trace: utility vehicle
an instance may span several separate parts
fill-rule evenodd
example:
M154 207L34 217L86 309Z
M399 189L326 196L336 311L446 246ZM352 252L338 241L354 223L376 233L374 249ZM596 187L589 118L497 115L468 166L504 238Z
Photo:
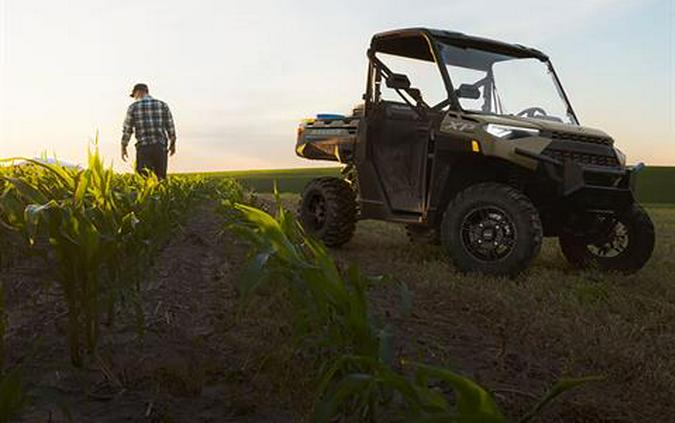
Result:
M345 165L342 178L321 177L309 182L301 198L300 219L306 230L321 239L329 246L340 246L351 239L357 219L376 219L404 223L413 241L439 241L459 271L512 276L524 271L537 255L544 237L557 237L564 257L574 266L631 273L643 267L653 252L655 237L652 221L634 197L635 176L642 166L627 167L625 155L614 146L614 140L603 131L581 126L548 56L536 49L448 31L414 28L379 33L373 37L367 55L369 63L364 101L349 116L321 115L300 123L295 153L307 159L337 161Z

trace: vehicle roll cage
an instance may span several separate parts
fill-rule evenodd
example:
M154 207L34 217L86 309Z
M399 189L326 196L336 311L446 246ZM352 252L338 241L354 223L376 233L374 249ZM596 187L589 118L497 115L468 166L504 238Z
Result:
M368 80L364 97L367 111L372 103L378 102L381 94L381 83L395 73L390 69L377 57L375 53L382 53L419 60L434 62L439 70L447 92L447 98L438 104L431 106L425 103L419 90L412 87L394 89L407 105L421 113L428 111L440 112L446 105L456 112L464 112L460 103L444 60L439 60L442 56L440 52L439 40L460 47L482 49L518 58L535 58L546 63L559 93L567 105L567 111L574 122L579 123L568 97L548 56L538 50L517 44L511 44L485 38L466 35L462 33L421 28L411 28L380 33L373 36L367 55L369 60ZM485 88L485 99L482 109L486 113L494 99L494 78L490 68L485 78L475 82L472 86ZM418 104L413 104L405 93Z
M401 88L393 88L406 104L415 109L426 110L430 109L429 105L423 99L419 90L412 87L405 87ZM380 90L380 86L383 79L386 81L389 78L394 74L382 61L373 54L370 58L372 64L375 70L375 90L376 98L379 98ZM413 104L404 94L405 93L418 104Z

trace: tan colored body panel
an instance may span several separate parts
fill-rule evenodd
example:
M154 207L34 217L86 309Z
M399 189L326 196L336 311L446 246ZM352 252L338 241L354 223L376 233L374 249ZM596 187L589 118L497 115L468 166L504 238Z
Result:
M480 143L480 153L486 156L500 158L531 170L536 170L539 164L537 160L525 157L515 152L516 147L537 155L541 154L551 142L549 138L536 135L515 139L500 139L486 132L485 127L489 124L503 125L548 131L583 134L588 136L609 137L605 132L597 129L550 121L512 116L486 115L471 114L470 118L465 118L450 111L444 118L440 128L441 132L450 135L456 135L469 136Z

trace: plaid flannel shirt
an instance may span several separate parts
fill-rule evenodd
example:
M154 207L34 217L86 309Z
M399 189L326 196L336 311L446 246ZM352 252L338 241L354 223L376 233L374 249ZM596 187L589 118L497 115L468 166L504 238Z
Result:
M167 104L148 95L130 105L127 112L123 127L122 145L126 147L129 143L132 133L136 132L137 146L143 146L156 144L160 144L167 148L167 139L173 144L176 140L176 134L173 119L169 108Z

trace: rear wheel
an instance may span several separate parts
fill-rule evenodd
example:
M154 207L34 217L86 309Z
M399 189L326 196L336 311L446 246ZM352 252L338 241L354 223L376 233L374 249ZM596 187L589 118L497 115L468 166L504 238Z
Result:
M648 215L641 206L635 204L620 216L594 216L588 226L594 228L593 233L583 235L567 233L560 235L559 241L563 255L574 266L580 268L596 268L606 271L615 271L629 274L634 273L641 269L651 257L655 243L655 233L653 224Z
M478 273L497 276L514 276L526 269L539 252L543 235L542 227L537 210L531 202L522 192L508 185L497 183L482 183L470 187L459 193L449 204L443 217L442 228L442 241L444 247L457 268L464 273Z
M342 179L330 177L313 179L305 188L302 197L300 208L300 221L307 232L323 241L327 246L334 247L341 246L350 240L354 234L357 217L357 211L356 196L349 183Z

